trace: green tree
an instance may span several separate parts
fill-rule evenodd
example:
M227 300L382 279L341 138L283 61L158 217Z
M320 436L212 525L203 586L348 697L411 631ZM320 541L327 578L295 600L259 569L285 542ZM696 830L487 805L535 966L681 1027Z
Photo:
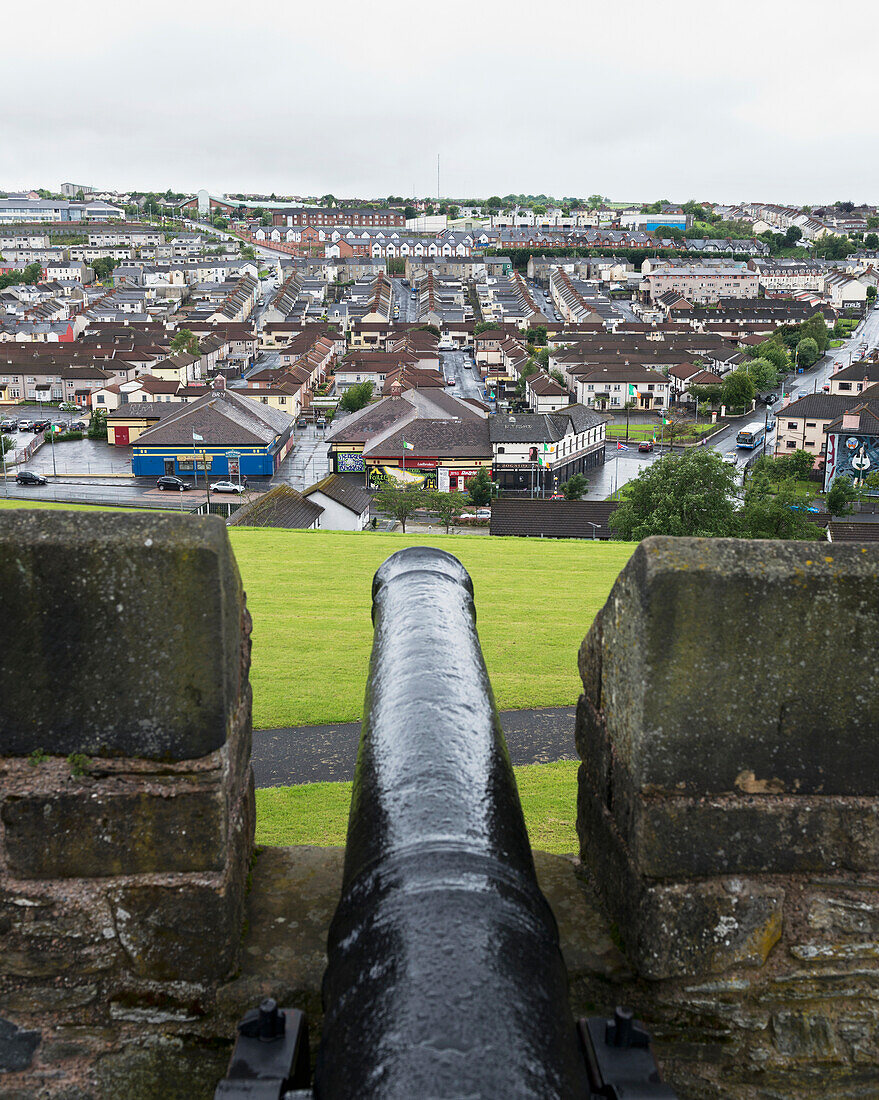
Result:
M602 206L604 202L603 198L599 193L588 196L587 203L589 209L596 209Z
M516 392L519 397L525 396L525 389L526 379L538 372L538 366L535 357L531 356L526 362L522 368L516 388Z
M688 423L687 416L682 411L675 409L670 409L662 414L662 426L661 437L667 442L670 447L674 444L675 439L686 430Z
M816 313L800 326L802 337L810 336L815 339L819 352L822 356L826 351L828 347L830 336L827 324L821 313Z
M721 402L729 409L750 408L754 400L756 390L753 381L743 369L737 369L726 376L723 382L721 390Z
M454 220L458 218L460 213L459 207L455 205L450 205L447 211L447 215L449 219Z
M494 322L486 322L477 322L474 329L474 335L478 336L484 332L492 330L497 328L497 324Z
M374 387L372 381L365 381L351 386L345 391L339 402L340 408L348 412L356 412L369 404L372 398Z
M191 330L184 328L178 330L170 342L170 348L173 354L185 353L197 356L201 354L198 339Z
M679 455L668 455L641 470L638 477L630 484L630 493L610 517L610 525L621 538L638 541L653 534L711 537L733 535L736 530L736 517L733 504L736 479L735 471L722 461L714 451L703 449L690 449Z
M757 391L769 389L777 384L778 378L776 367L768 358L759 357L749 361L745 366L745 370L753 382Z
M410 205L406 205L404 209L404 218L408 220L417 218L418 214L417 210L414 206Z
M558 368L553 368L549 373L550 377L566 390L568 385L562 372Z
M538 325L528 329L525 334L525 341L534 346L546 346L547 342L547 325Z
M462 494L434 492L430 496L430 509L435 512L444 525L447 534L451 526L458 518L461 512Z
M577 473L561 486L562 492L566 500L580 500L586 490L587 484L587 480L582 473Z
M256 260L256 253L252 246L248 245L244 245L240 251L241 258L247 260Z
M707 385L692 385L688 387L687 391L698 403L717 407L721 403L722 387L720 384L709 384Z
M796 361L798 366L807 368L812 366L819 359L819 349L816 340L811 337L805 337L798 342L796 352Z
M864 241L866 247L871 250L875 250L879 249L879 236L874 232L870 232L866 234Z
M471 503L476 506L488 505L492 499L493 487L488 471L484 467L479 470L477 474L467 482L467 490Z
M10 436L5 434L0 436L0 454L4 455L15 448L15 440Z
M801 448L783 456L784 457L787 471L791 477L797 480L806 480L809 476L814 468L815 456Z
M42 278L42 267L40 263L36 261L24 267L23 276L23 280L25 284L34 285L40 282Z
M797 226L790 226L785 233L784 238L785 246L789 248L795 247L797 243L802 237L802 230Z
M336 205L336 199L334 195L328 193L322 196L320 200L321 206L331 208Z
M745 498L739 520L741 537L756 539L782 539L813 540L821 537L824 533L817 525L809 521L805 504L792 482L783 482L775 488L765 476L758 475L749 479L745 493Z
M854 504L859 496L850 478L837 476L834 480L826 496L826 504L828 512L835 518L851 514L854 509Z
M95 274L95 278L99 281L103 281L111 276L113 270L116 265L116 261L111 257L101 257L92 261L91 265Z
M87 431L87 438L94 440L101 440L106 441L108 437L107 424L107 410L95 410L91 415Z
M770 362L775 368L778 374L786 373L790 368L790 357L784 345L773 340L766 340L757 347L757 356Z
M498 210L502 207L503 203L502 199L498 196L495 195L488 198L485 202L484 206L490 210Z
M406 524L419 508L424 508L429 502L429 497L423 490L406 487L399 487L388 485L380 490L376 495L375 501L379 510L400 522L404 533L406 529Z
M866 297L867 301L872 302L876 300L877 294L877 286L868 286L866 290Z

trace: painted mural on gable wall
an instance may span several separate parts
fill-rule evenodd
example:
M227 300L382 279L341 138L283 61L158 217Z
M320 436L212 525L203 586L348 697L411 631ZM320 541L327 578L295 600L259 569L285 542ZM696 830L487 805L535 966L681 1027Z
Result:
M856 486L861 485L870 474L879 471L879 436L842 433L838 434L830 433L828 437L825 473L825 491L831 486L834 479L840 476L850 478Z
M337 452L335 456L336 466L336 472L340 473L359 472L365 472L365 462L362 453L342 452Z
M371 468L368 477L369 487L379 489L387 487L437 490L437 473L436 468L409 468L405 469L389 466Z

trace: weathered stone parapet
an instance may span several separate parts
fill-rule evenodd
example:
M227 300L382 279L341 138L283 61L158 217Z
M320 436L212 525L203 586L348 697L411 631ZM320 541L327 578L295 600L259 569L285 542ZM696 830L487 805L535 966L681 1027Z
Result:
M218 1021L211 1006L217 989L239 970L247 877L253 850L254 798L251 765L250 622L237 569L222 520L37 512L0 515L0 621L14 625L14 639L0 663L0 1097L195 1096L200 1064L205 1067L203 1095L221 1071L229 1021ZM185 1063L194 1077L172 1090L172 1069Z
M863 1095L866 1080L879 1081L879 919L879 759L874 748L879 722L879 662L874 640L879 630L879 554L868 546L652 538L639 545L584 642L579 658L584 690L578 709L576 737L580 758L578 825L582 859L639 977L631 998L663 1044L667 1070L684 1095L776 1096Z

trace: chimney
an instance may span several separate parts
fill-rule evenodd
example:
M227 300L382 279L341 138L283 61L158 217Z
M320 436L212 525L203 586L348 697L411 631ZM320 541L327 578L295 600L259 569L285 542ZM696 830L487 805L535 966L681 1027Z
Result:
M218 375L213 379L211 381L211 387L215 390L226 390L226 378L222 375Z

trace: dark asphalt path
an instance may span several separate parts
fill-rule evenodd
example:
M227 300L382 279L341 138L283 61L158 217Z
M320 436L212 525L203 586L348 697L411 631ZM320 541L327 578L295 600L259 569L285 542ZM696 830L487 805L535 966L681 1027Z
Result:
M339 724L254 731L252 760L257 788L324 781L345 781L353 778L361 726L358 722ZM574 740L574 706L500 712L501 719L512 761L516 765L576 759Z

